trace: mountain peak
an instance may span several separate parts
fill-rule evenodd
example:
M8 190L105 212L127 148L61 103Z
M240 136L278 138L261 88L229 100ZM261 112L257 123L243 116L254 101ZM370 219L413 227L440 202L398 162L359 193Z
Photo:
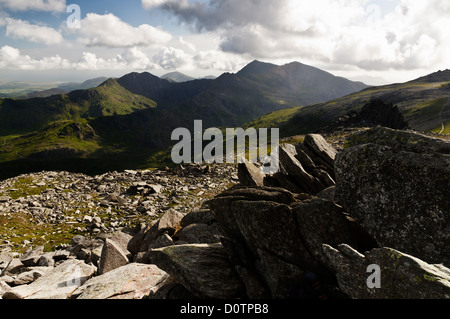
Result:
M195 80L194 78L180 72L176 71L161 76L161 79L167 80L171 82L181 83L182 82L186 82L190 81Z
M443 82L450 81L450 70L448 69L444 70L440 70L438 71L412 81L410 82Z
M247 76L260 74L265 73L278 66L275 65L270 63L268 63L263 62L256 60L254 60L237 73L238 76Z

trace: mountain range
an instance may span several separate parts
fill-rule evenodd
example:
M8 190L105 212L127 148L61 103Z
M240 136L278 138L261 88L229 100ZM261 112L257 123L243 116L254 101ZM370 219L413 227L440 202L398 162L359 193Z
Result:
M97 87L39 98L23 99L0 98L0 161L3 167L0 177L12 176L25 171L56 169L97 173L101 171L169 164L161 162L157 155L172 145L171 134L175 128L184 127L192 130L194 120L201 119L204 127L240 127L250 123L268 127L279 126L284 134L295 134L315 130L353 109L360 108L373 96L388 98L396 97L398 102L408 105L410 100L420 100L425 104L441 98L449 91L442 82L414 82L382 87L369 87L363 83L351 81L296 61L282 66L254 61L235 74L225 73L215 79L178 80L161 78L149 73L131 73L119 78L107 79ZM415 110L409 109L412 118L419 118L424 107L426 114L429 107L418 105ZM444 73L436 77L442 79Z

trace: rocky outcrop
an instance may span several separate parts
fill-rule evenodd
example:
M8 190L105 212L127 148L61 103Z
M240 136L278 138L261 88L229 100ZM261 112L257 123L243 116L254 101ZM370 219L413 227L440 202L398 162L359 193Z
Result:
M251 298L259 296L270 296L274 298L286 298L292 289L306 289L302 284L305 280L305 274L311 272L324 279L324 285L333 283L333 275L324 266L325 257L321 248L322 243L351 243L363 249L367 248L366 244L372 242L369 237L359 236L352 229L352 221L348 218L341 208L330 202L323 199L314 198L307 200L296 199L293 194L283 189L269 188L235 188L220 195L210 202L211 209L221 226L226 237L224 244L228 250L235 267L247 275L242 279L247 286L254 286L258 282L259 291L253 291Z
M304 142L296 145L288 144L284 144L280 146L279 155L280 168L278 172L272 175L264 176L263 186L284 188L294 193L305 193L315 195L327 188L335 185L334 176L334 161L337 151L334 147L327 142L321 135L313 134L305 136ZM248 174L241 174L240 183L244 186L262 186L258 183L248 183Z
M448 142L414 133L376 128L352 136L346 144L347 148L338 154L321 136L309 134L301 144L282 146L280 173L263 177L264 184L285 185L281 187L255 186L262 180L251 176L247 167L240 167L241 185L232 187L193 210L167 208L157 218L135 228L113 233L101 233L93 240L79 235L73 238L71 244L51 253L38 246L21 255L3 249L0 254L0 297L11 298L149 299L223 299L264 299L268 298L325 299L343 298L366 299L402 298L415 299L449 299L450 271L447 267L449 222L448 175L450 148ZM111 194L104 197L104 206L113 201L118 203L129 196L159 197L156 180L145 182L135 182L124 187L122 195ZM5 197L0 205L11 205L13 199ZM151 209L151 203L137 202L145 209ZM182 168L177 174L189 173L191 168ZM194 166L198 174L203 174L201 166ZM127 171L127 175L139 175L134 171ZM90 223L101 223L93 217ZM249 168L260 171L255 164Z
M336 201L342 205L348 213L375 238L380 246L392 247L430 263L443 263L450 266L450 203L448 193L450 186L450 142L425 136L412 132L397 131L385 128L375 128L353 136L349 142L350 147L339 153L336 159Z
M370 127L379 125L388 128L401 130L402 129L408 129L409 125L400 111L397 106L395 106L391 103L386 103L379 99L374 99L363 106L363 107L359 112L353 111L340 118L335 122L322 129L321 132L332 132L351 127Z
M325 244L323 248L329 260L330 266L337 274L339 286L350 298L357 299L438 299L445 298L450 299L450 269L439 265L431 265L424 262L419 259L390 248L383 248L371 250L363 255L347 245L339 245L336 249ZM371 278L370 274L379 275L379 278ZM378 285L375 289L372 285Z

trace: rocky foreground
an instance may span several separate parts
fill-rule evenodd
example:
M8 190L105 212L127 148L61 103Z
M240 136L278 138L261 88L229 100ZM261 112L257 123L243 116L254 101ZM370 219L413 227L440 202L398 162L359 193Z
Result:
M120 174L98 182L87 177L90 192L97 187L97 195L82 190L71 205L62 200L44 207L46 192L38 192L43 198L25 198L23 203L13 199L19 190L1 197L0 210L3 216L20 211L18 205L23 204L44 223L63 222L84 223L94 237L78 235L72 238L71 244L49 252L36 245L23 254L13 253L11 244L0 252L0 295L4 299L140 299L144 298L163 299L196 298L229 299L233 298L367 299L401 298L414 299L450 299L450 209L450 142L407 131L374 128L354 135L349 139L344 150L339 152L319 135L309 135L299 145L283 145L280 149L281 171L275 175L265 176L258 167L249 163L241 164L238 171L239 185L231 187L209 200L190 208L179 199L177 204L148 202L154 194L161 194L156 178L165 178L149 172L134 172L140 178L120 187ZM67 218L64 203L71 207L76 203L111 210L98 219L79 210L79 217ZM138 228L127 228L126 216L137 212L154 217ZM60 196L69 196L78 184L72 182L61 186ZM192 186L181 176L175 193ZM49 176L43 173L41 181L47 185ZM114 220L114 211L121 217ZM232 182L232 177L221 181Z

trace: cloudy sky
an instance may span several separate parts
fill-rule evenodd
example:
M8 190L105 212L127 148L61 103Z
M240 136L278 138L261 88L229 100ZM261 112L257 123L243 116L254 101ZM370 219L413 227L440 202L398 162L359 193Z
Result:
M219 75L224 72L236 72L254 59L280 64L296 61L315 66L337 75L372 84L381 84L407 81L438 70L450 68L450 36L450 1L446 0L307 0L90 0L0 0L0 81L77 81L99 76L118 77L133 71L142 72L147 71L159 76L174 70L193 76Z

